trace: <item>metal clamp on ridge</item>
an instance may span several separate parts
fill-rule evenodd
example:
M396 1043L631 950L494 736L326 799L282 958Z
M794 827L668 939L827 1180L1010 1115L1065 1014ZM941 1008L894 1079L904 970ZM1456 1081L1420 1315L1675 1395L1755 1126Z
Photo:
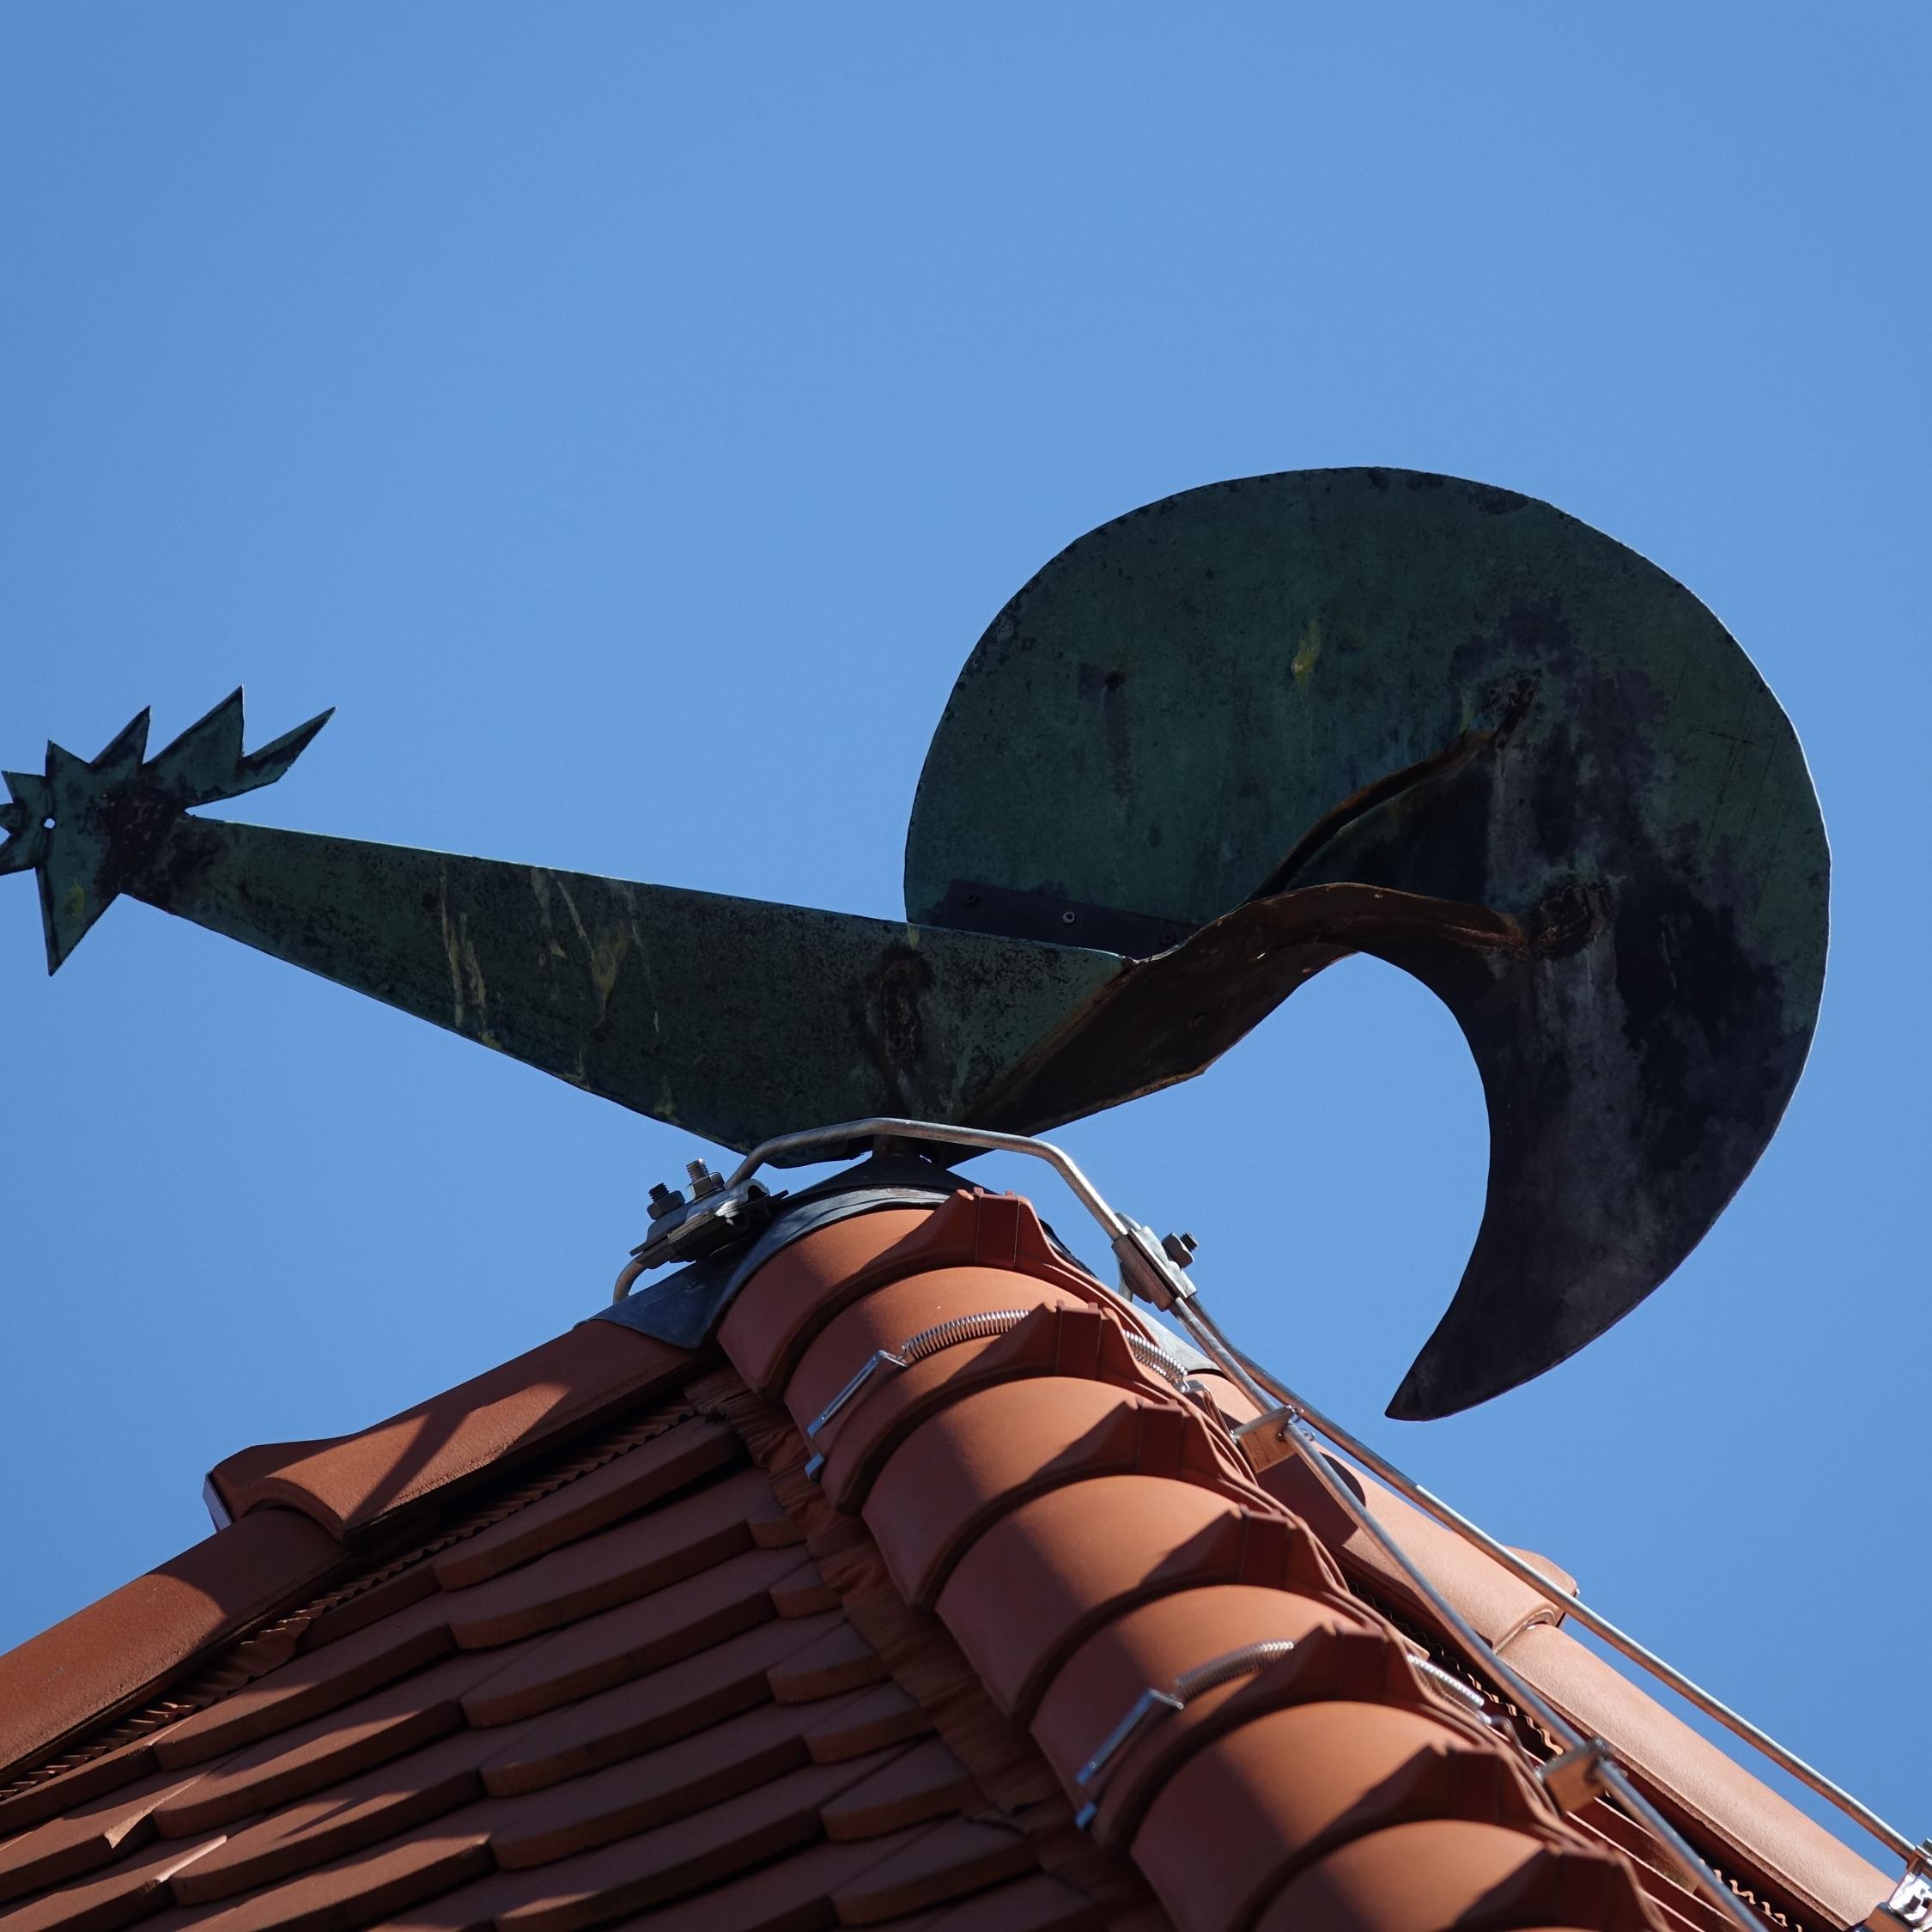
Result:
M1535 1776L1550 1798L1564 1815L1573 1814L1593 1799L1610 1794L1613 1787L1607 1771L1614 1759L1610 1747L1602 1738L1594 1736L1539 1766Z
M844 1409L880 1370L901 1370L941 1351L970 1340L991 1339L1010 1332L1035 1311L1030 1308L981 1312L956 1317L915 1334L892 1349L877 1349L804 1431L811 1442ZM1205 1390L1185 1365L1142 1337L1123 1327L1122 1334L1133 1358L1182 1394L1197 1399ZM805 1474L814 1481L824 1466L825 1455L816 1452L806 1462Z
M779 1199L761 1183L749 1179L727 1186L721 1176L701 1159L686 1163L690 1197L660 1182L653 1186L648 1200L652 1229L646 1240L632 1249L632 1261L620 1276L612 1300L622 1300L639 1275L670 1263L693 1261L761 1232L772 1218Z
M1123 1217L1121 1231L1111 1237L1110 1245L1119 1264L1123 1285L1131 1293L1165 1313L1191 1298L1195 1291L1184 1271L1191 1265L1195 1243L1191 1235L1157 1236L1150 1227Z
M1875 1932L1897 1932L1899 1926L1916 1932L1932 1926L1932 1876L1917 1860L1932 1859L1932 1840L1927 1840L1915 1856L1915 1868L1908 1871L1889 1898L1874 1911L1865 1923Z
M990 1339L1008 1332L1032 1311L1024 1309L981 1312L956 1317L915 1334L891 1350L877 1349L805 1431L807 1440L815 1440L820 1431L858 1394L874 1375L882 1369L902 1370L941 1351L969 1340ZM816 1480L826 1461L822 1452L813 1454L804 1469L808 1479Z
M1247 1645L1181 1674L1169 1690L1149 1685L1077 1774L1076 1783L1091 1795L1075 1818L1081 1830L1089 1830L1097 1812L1100 1795L1110 1768L1149 1725L1185 1708L1196 1696L1241 1677L1255 1674L1297 1648L1292 1639L1266 1639Z

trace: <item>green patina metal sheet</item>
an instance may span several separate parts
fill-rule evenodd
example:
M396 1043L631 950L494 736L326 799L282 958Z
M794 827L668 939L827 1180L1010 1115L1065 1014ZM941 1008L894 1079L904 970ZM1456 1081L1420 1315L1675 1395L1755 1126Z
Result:
M778 1133L873 1114L969 1121L976 1097L1121 970L1113 956L471 858L202 820L180 819L128 891L160 908L376 998L625 1106L741 1150Z
M908 916L933 919L954 880L983 881L1200 926L1238 905L1342 801L1503 718L1527 690L1492 832L1504 849L1458 854L1464 878L1434 890L1517 912L1577 874L1665 868L1737 918L1741 946L1776 974L1792 1023L1815 1009L1825 963L1820 905L1828 863L1820 817L1795 732L1761 677L1712 614L1680 585L1636 553L1543 502L1485 485L1403 471L1360 469L1288 472L1194 489L1116 519L1072 544L1000 611L963 671L927 757L908 839Z
M1261 477L1189 491L1102 526L1056 556L994 619L957 681L922 774L906 853L908 915L1037 932L1069 915L1095 931L1200 930L1173 955L1135 969L1044 1067L1030 1066L1008 1098L1022 1110L1075 1102L1123 1040L1168 1042L1159 1074L1182 1078L1264 1013L1315 971L1353 950L1377 953L1424 978L1455 1011L1482 1074L1492 1134L1489 1200L1475 1250L1450 1311L1397 1397L1398 1413L1437 1414L1506 1388L1571 1353L1649 1294L1704 1235L1767 1143L1803 1067L1823 985L1829 861L1822 823L1795 734L1747 656L1696 598L1643 557L1545 504L1482 485L1404 471L1352 469ZM1510 923L1510 942L1474 950L1457 938L1473 907ZM1388 902L1321 898L1346 886L1398 895Z

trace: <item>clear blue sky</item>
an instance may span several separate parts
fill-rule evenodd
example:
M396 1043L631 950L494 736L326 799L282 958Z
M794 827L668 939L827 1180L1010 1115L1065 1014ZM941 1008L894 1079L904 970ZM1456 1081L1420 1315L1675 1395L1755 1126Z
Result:
M1485 1137L1477 1081L1448 1013L1393 971L1358 962L1311 986L1206 1078L1065 1136L1124 1206L1201 1237L1201 1273L1242 1337L1506 1538L1550 1552L1607 1608L1918 1832L1932 1831L1926 1765L1926 1105L1929 154L1932 12L1898 6L756 7L137 7L15 3L0 15L1 761L34 770L48 734L88 756L150 701L158 744L244 681L257 742L333 703L339 714L294 775L233 816L892 915L912 786L954 674L991 613L1053 551L1109 515L1200 481L1275 469L1372 461L1462 473L1545 497L1637 547L1698 591L1752 651L1807 744L1835 847L1834 945L1821 1032L1785 1128L1720 1227L1669 1285L1586 1356L1470 1417L1405 1430L1379 1411L1451 1291L1479 1213ZM0 880L4 1050L0 1644L21 1638L202 1534L201 1473L242 1444L354 1429L546 1338L602 1303L654 1181L696 1150L678 1135L127 902L47 981L31 883Z

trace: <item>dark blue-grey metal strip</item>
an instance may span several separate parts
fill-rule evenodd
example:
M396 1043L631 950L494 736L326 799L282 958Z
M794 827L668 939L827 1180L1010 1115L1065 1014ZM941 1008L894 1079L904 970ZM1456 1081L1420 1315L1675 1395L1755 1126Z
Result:
M750 1275L786 1247L809 1234L854 1216L886 1208L939 1206L948 1197L945 1192L927 1188L886 1187L854 1189L805 1199L783 1211L748 1248L730 1249L699 1261L596 1313L591 1319L613 1321L676 1346L695 1350L710 1335L736 1293Z

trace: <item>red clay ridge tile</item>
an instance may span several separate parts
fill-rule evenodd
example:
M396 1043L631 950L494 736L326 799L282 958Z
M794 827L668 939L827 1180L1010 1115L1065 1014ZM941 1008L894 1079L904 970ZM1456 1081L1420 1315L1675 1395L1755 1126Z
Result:
M1560 1622L1561 1611L1484 1552L1374 1480L1351 1470L1340 1470L1341 1479L1355 1490L1382 1528L1487 1642L1499 1647L1530 1624ZM1350 1576L1368 1585L1376 1598L1431 1630L1437 1626L1438 1618L1392 1558L1337 1504L1297 1456L1291 1456L1264 1471L1260 1485L1312 1529ZM1572 1595L1576 1581L1548 1559L1528 1552L1517 1552Z
M1130 1609L1097 1629L1054 1676L1034 1716L1031 1732L1066 1788L1073 1791L1077 1775L1115 1726L1148 1688L1168 1689L1183 1674L1261 1642L1284 1640L1304 1646L1316 1631L1340 1627L1360 1630L1380 1647L1388 1640L1365 1619L1334 1602L1303 1594L1236 1583L1182 1591ZM1175 1726L1188 1722L1195 1707L1150 1726L1139 1750L1167 1746ZM1129 1773L1129 1761L1122 1757L1113 1765L1109 1787Z
M790 1358L833 1309L824 1305L835 1298L845 1300L901 1276L970 1259L970 1232L961 1228L957 1216L941 1225L937 1242L929 1230L938 1211L919 1207L879 1210L845 1218L787 1245L739 1288L718 1328L718 1343L749 1385L762 1392L789 1370Z
M1456 1734L1464 1742L1493 1743L1492 1735L1470 1712L1422 1684L1400 1640L1386 1629L1340 1625L1314 1628L1291 1652L1251 1675L1202 1692L1121 1750L1102 1785L1098 1811L1090 1828L1096 1842L1115 1846L1133 1837L1150 1804L1193 1756L1230 1733L1277 1710L1320 1702L1353 1703L1413 1710Z
M490 1371L368 1430L322 1443L277 1445L239 1452L211 1470L208 1481L237 1523L265 1504L279 1504L309 1516L339 1540L486 1471L500 1469L582 1431L690 1373L692 1356L618 1324L585 1323Z
M1415 1710L1368 1703L1322 1702L1275 1711L1216 1741L1194 1755L1157 1791L1133 1843L1133 1858L1183 1932L1211 1932L1249 1923L1291 1874L1346 1838L1421 1818L1469 1818L1535 1831L1548 1812L1502 1752L1461 1737L1447 1725ZM1212 1820L1216 1856L1202 1857L1202 1834Z
M834 1315L803 1353L784 1390L784 1404L802 1432L877 1350L896 1351L913 1336L963 1315L1049 1305L1071 1307L1084 1305L1067 1291L1004 1271L967 1267L932 1269L886 1285ZM945 1352L956 1364L988 1345L985 1340L961 1344ZM823 1449L854 1408L830 1426L813 1447Z
M1637 1893L1627 1870L1608 1856L1556 1849L1503 1827L1458 1820L1402 1824L1343 1845L1291 1880L1255 1923L1255 1932L1510 1932L1538 1926L1600 1928L1602 1932L1650 1932ZM1204 1843L1219 1847L1219 1834Z
M1172 1391L1133 1361L1119 1320L1092 1288L1091 1300L1014 1275L985 1270L948 1270L881 1291L843 1314L812 1346L787 1389L786 1400L802 1431L810 1428L878 1346L895 1352L914 1335L966 1315L1023 1308L1031 1311L1007 1334L943 1347L903 1370L877 1371L811 1441L826 1462L817 1479L839 1508L860 1506L884 1461L908 1433L942 1407L979 1388L1038 1376L1067 1376L1103 1382L1165 1400ZM923 1309L854 1327L905 1288L931 1284ZM1219 1458L1230 1479L1247 1484L1246 1471L1229 1449Z
M776 1616L769 1589L797 1566L793 1552L751 1550L699 1575L539 1640L465 1702L465 1716L473 1726L499 1725L541 1713L663 1668Z
M1036 1494L1084 1478L1138 1473L1201 1484L1227 1496L1229 1488L1201 1419L1172 1399L1134 1394L1109 1383L1042 1376L980 1388L946 1407L913 1431L887 1461L867 1499L863 1515L902 1592L914 1604L930 1606L951 1564L989 1523Z
M1085 1295L1096 1291L1092 1279L1055 1252L1030 1204L1014 1196L962 1190L933 1210L881 1211L855 1217L815 1231L781 1250L742 1286L719 1328L719 1343L744 1380L759 1393L770 1393L789 1377L804 1348L836 1313L888 1283L934 1268L981 1267L1030 1277Z
M963 1554L939 1595L938 1613L1004 1711L1027 1716L1059 1663L1098 1625L1133 1605L1173 1591L1212 1583L1252 1582L1279 1589L1333 1577L1306 1534L1285 1519L1255 1516L1205 1488L1151 1476L1094 1477L1038 1496L1000 1518Z
M0 1657L0 1770L47 1754L61 1740L173 1680L213 1643L309 1593L342 1559L337 1544L313 1523L288 1510L273 1510L218 1533Z
M1545 1624L1523 1629L1506 1647L1506 1659L1562 1711L1592 1732L1601 1730L1670 1814L1685 1820L1699 1837L1714 1839L1752 1868L1768 1868L1807 1911L1846 1924L1860 1924L1895 1882L1738 1765L1566 1632Z

